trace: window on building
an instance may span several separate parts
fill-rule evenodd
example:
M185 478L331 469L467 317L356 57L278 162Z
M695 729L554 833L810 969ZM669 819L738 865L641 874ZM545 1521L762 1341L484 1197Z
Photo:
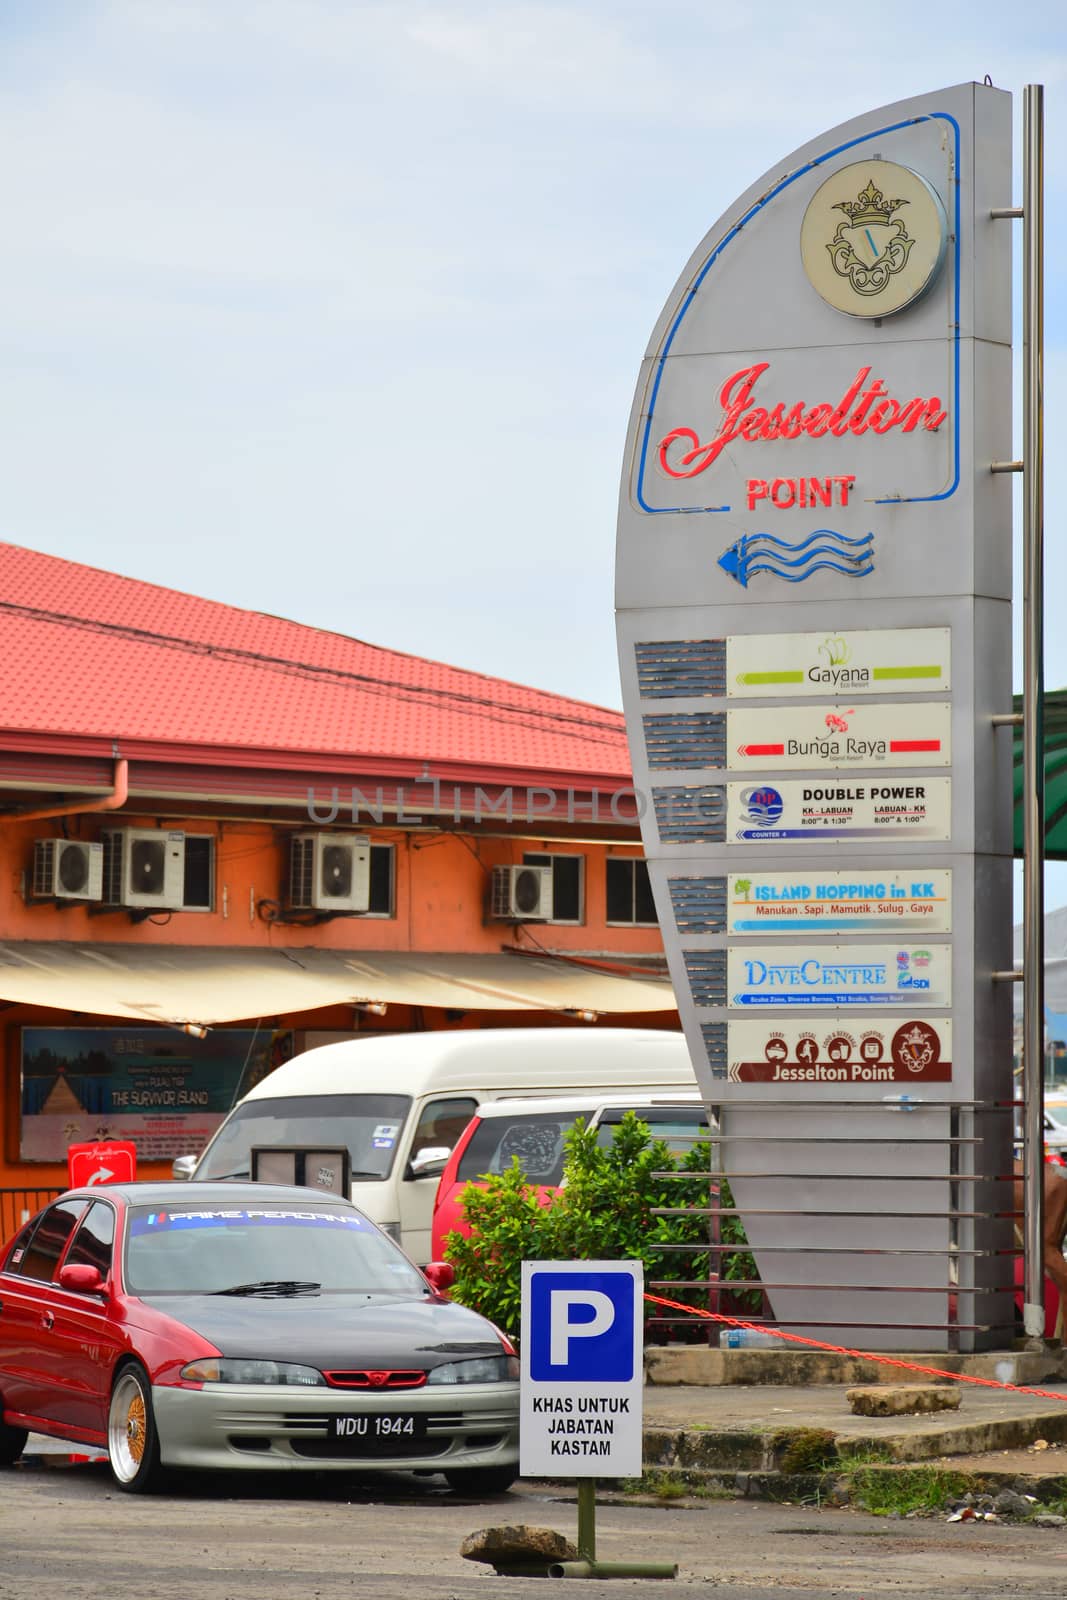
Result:
M210 911L214 909L214 894L215 836L187 834L185 835L183 909Z
M368 916L395 917L395 846L372 844L370 851L369 896Z
M584 920L584 877L585 857L580 854L564 854L525 852L523 858L523 865L546 866L552 867L553 914L550 920L552 924L581 924Z
M655 926L657 921L646 861L641 859L609 857L606 862L606 920L609 924Z

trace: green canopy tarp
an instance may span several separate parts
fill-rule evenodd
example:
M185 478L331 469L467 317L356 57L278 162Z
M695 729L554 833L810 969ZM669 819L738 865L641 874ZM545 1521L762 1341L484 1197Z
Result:
M1044 723L1045 818L1046 857L1055 860L1067 860L1067 688L1046 693ZM1013 848L1016 857L1021 857L1023 848L1023 815L1021 802L1023 763L1023 739L1021 726L1013 729ZM1014 711L1019 714L1022 709L1022 697L1018 694L1014 699Z

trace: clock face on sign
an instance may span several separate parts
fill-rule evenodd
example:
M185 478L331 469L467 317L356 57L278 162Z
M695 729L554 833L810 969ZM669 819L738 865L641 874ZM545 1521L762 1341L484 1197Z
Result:
M801 258L809 281L825 302L837 310L856 317L880 318L902 310L919 298L938 275L947 249L948 227L945 209L935 189L918 173L894 163L873 159L844 166L823 182L807 206L801 229Z

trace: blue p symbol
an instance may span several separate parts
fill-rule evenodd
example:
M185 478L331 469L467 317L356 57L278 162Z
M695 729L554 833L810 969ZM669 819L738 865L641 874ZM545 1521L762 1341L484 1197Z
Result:
M545 1272L534 1275L531 1286L530 1376L536 1381L630 1382L634 1373L634 1280L629 1274L566 1274Z

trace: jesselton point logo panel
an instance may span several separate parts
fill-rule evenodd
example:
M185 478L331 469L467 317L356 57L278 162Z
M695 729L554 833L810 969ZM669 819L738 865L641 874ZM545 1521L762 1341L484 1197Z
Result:
M782 1026L745 1021L728 1023L729 1080L751 1083L844 1084L898 1082L951 1082L951 1021L910 1016L905 1020L875 1016L855 1025L806 1028L790 1024Z
M789 769L862 767L947 767L951 761L950 742L951 705L947 702L861 705L855 708L846 701L831 705L733 709L727 712L727 763L730 768L778 771Z
M787 935L800 931L922 930L933 934L951 932L951 870L922 868L912 872L867 869L852 873L837 870L813 874L733 873L728 876L727 932L732 933L758 933L766 935Z
M951 951L948 945L849 945L751 946L731 948L728 953L728 1005L733 1008L757 1009L762 1007L839 1008L854 1006L890 1006L914 1007L917 1002L935 1006L951 1004Z
M919 779L847 779L808 781L789 780L760 783L727 783L727 844L775 844L793 840L865 842L874 839L948 841L951 829L951 779L939 777Z
M726 697L782 699L845 693L852 697L888 693L946 691L951 687L949 628L926 628L920 629L841 631L789 634L728 636L726 640Z

